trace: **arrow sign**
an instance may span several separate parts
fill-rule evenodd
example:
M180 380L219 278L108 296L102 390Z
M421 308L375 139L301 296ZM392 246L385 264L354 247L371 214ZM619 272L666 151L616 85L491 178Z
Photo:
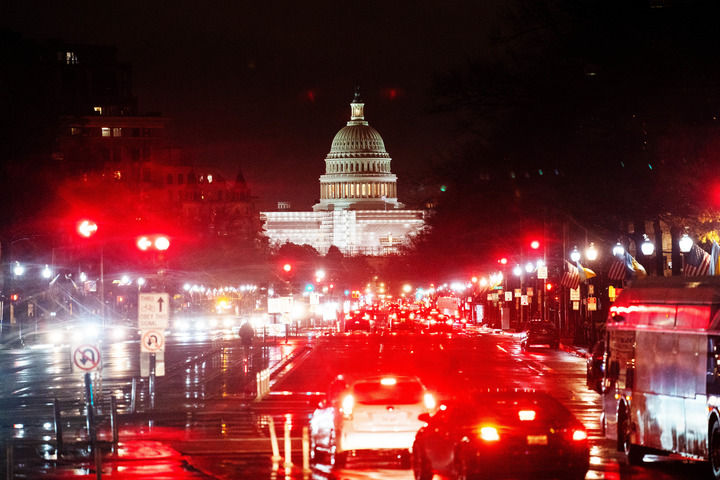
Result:
M79 345L73 346L71 359L74 372L86 373L99 370L101 361L101 354L98 346L89 344Z
M139 295L138 314L138 328L143 331L154 329L163 330L168 327L169 319L169 313L171 309L169 294L165 293L143 293Z

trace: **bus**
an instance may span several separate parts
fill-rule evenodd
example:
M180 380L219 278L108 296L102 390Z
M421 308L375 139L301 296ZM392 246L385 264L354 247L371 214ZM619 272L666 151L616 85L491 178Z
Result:
M606 436L617 441L618 450L624 452L629 464L641 463L645 454L677 454L686 458L710 462L712 478L720 479L720 277L660 277L639 280L623 290L610 310L606 330L603 379L600 387L603 404L601 424Z

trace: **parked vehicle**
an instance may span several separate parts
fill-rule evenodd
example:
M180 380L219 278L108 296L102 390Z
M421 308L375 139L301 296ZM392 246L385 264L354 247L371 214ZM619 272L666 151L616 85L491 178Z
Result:
M555 326L550 322L539 320L532 320L529 324L521 344L524 350L532 347L545 346L554 349L559 349L559 334Z
M693 459L704 459L710 463L711 478L720 479L720 350L720 280L716 277L673 277L669 278L649 278L636 281L631 287L624 289L610 310L608 321L604 372L602 425L607 437L617 441L617 450L624 451L629 464L641 463L646 453L670 453Z
M592 350L588 353L586 361L586 378L587 386L591 389L601 393L603 380L604 368L603 364L605 349L605 340L600 340L593 346Z

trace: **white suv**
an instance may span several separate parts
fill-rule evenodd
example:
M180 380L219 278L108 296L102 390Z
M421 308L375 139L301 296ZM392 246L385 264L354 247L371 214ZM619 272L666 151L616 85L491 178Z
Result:
M311 458L317 463L319 454L323 453L327 454L331 465L340 467L344 465L350 452L367 451L396 451L403 454L409 453L416 433L423 424L417 417L422 413L432 413L437 405L433 395L429 393L416 376L369 376L348 384L341 376L332 383L326 401L321 403L312 415L310 423Z

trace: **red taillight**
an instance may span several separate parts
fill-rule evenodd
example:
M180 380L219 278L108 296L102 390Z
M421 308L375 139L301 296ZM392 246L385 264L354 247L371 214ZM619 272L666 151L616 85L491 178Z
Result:
M342 411L345 416L349 416L353 414L352 413L354 405L354 399L353 395L349 394L343 398L342 403Z
M518 416L521 421L531 421L535 420L536 416L536 412L533 410L521 410L518 412Z
M431 393L425 393L423 399L425 407L429 410L431 410L435 409L436 405L436 401L434 397Z
M572 440L575 441L583 441L587 439L587 434L585 430L579 429L575 429L572 434Z
M490 442L499 440L499 434L496 428L491 426L485 426L480 428L480 436L482 440Z

